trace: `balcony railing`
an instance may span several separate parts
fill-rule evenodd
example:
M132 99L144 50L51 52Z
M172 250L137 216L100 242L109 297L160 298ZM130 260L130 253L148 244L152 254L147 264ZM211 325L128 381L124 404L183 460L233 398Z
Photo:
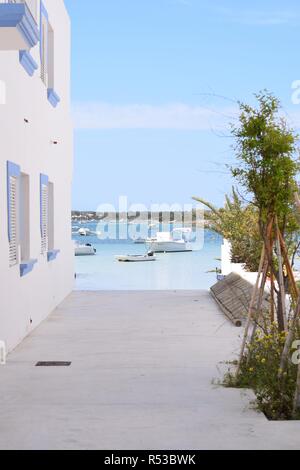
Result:
M37 44L39 40L39 32L36 19L36 12L37 0L0 0L0 50L28 50Z
M30 12L35 20L37 19L37 6L38 0L0 0L0 3L12 3L16 4L20 3L22 4L26 4Z

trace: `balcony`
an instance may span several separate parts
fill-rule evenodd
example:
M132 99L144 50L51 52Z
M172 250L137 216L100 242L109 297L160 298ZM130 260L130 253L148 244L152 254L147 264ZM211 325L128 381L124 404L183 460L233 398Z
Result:
M35 19L25 0L0 0L0 50L6 50L27 51L36 45L39 40L39 30Z

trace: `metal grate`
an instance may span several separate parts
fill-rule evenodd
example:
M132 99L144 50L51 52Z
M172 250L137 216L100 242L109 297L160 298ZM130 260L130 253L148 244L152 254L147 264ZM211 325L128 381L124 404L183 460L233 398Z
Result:
M72 363L71 362L59 361L39 361L41 362L37 362L36 367L67 367L71 366Z

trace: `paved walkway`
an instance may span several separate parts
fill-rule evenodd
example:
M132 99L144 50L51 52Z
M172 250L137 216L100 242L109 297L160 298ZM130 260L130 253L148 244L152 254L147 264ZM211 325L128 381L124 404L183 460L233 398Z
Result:
M220 375L220 361L232 358L238 350L240 329L233 327L226 319L206 292L179 291L175 292L77 292L72 294L63 305L9 356L7 366L0 367L0 449L219 449L300 448L300 422L269 423L264 416L249 408L249 397L239 390L227 389L213 385L212 380ZM37 368L35 362L48 361L72 361L71 368Z

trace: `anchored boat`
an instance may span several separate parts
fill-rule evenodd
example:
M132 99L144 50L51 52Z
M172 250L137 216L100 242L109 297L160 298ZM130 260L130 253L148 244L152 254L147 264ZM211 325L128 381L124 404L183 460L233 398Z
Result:
M101 236L101 232L99 231L93 231L88 228L84 227L86 228L81 228L76 232L74 233L73 231L73 235L76 234L77 234L83 237L94 236Z
M118 255L115 257L117 261L122 262L145 262L156 261L156 257L154 256L153 252L150 252L144 255Z
M146 239L145 238L137 237L139 238L135 238L134 241L135 244L144 244L146 243Z
M87 228L80 228L77 233L79 234L77 235L84 236L90 236L91 234L91 230Z
M146 240L147 245L152 252L157 253L165 253L184 252L193 251L189 246L189 240L192 230L188 228L181 228L179 229L175 229L171 232L158 232L155 238L150 238Z
M75 244L75 256L91 256L95 255L97 251L96 250L91 244L82 245L78 244Z

